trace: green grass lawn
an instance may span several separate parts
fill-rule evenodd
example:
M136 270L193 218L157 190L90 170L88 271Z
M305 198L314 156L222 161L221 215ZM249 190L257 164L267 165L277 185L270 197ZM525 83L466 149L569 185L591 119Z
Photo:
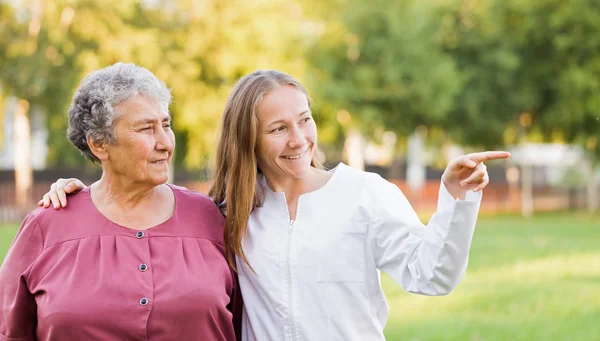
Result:
M463 281L452 294L442 297L428 297L406 293L388 277L383 274L383 281L390 308L390 316L385 333L388 341L589 341L600 340L600 217L570 214L541 215L529 220L513 216L480 217L473 243L468 270ZM0 226L0 259L2 259L16 232L17 226L5 227Z
M427 297L405 293L388 276L382 276L390 308L390 317L386 330L387 340L428 341L452 340L461 341L573 341L578 340L585 341L600 340L600 217L555 214L539 216L528 221L518 217L481 217L473 241L468 270L463 281L453 293L444 297Z
M4 257L13 240L18 228L18 225L0 225L0 263L3 261Z

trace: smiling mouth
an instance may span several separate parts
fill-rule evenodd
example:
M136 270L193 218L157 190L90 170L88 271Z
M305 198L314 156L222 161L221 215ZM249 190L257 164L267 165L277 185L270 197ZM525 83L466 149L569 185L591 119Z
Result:
M300 154L295 155L291 156L280 156L283 158L289 160L296 160L301 158L309 151L310 147L308 147L305 151Z

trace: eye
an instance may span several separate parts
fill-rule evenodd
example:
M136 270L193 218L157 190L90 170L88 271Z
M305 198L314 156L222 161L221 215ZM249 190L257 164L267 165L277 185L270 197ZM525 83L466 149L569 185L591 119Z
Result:
M311 120L311 117L307 117L303 119L300 121L303 123L305 123Z
M163 128L168 129L170 129L171 125L168 123L164 124L163 123Z
M275 133L283 131L286 128L283 126L279 126L281 127L278 127L272 130L271 133Z
M152 126L146 126L148 127L144 127L139 130L141 131L148 131L153 129Z

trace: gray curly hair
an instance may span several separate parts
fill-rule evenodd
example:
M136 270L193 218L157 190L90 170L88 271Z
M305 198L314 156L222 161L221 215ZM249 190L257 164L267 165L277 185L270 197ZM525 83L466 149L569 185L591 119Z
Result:
M101 162L91 151L87 142L88 135L93 141L104 143L113 144L117 141L114 132L114 123L120 114L115 108L119 104L139 94L146 96L156 101L167 114L172 98L170 89L151 72L145 68L131 64L124 64L119 62L109 66L95 71L86 76L76 91L71 105L68 111L68 125L67 136L70 142L86 157L96 164Z

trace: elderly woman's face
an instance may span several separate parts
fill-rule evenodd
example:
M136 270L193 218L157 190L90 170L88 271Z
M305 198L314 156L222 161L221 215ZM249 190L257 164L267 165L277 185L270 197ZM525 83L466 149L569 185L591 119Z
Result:
M138 95L118 105L117 109L121 113L116 122L115 127L116 143L107 147L110 170L130 181L160 185L168 180L168 169L174 148L174 135L170 125L170 115L162 110L157 102L142 95Z

